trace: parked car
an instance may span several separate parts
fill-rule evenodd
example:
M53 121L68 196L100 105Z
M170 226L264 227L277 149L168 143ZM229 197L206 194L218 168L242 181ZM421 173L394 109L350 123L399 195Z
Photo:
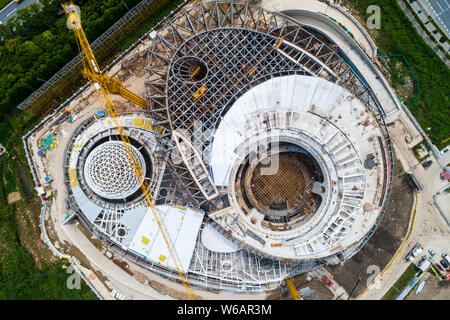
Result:
M442 254L442 258L450 265L450 258L447 253L443 253L445 254Z
M444 269L450 268L449 267L449 266L445 260L441 260L440 263Z
M438 263L435 264L438 268L439 269L444 272L445 271L442 266Z
M422 164L423 168L425 169L431 166L433 162L432 160L429 160L423 163Z
M428 250L428 251L431 257L434 257L435 256L435 252L431 249Z
M450 147L447 147L443 149L439 152L442 154L446 154L450 149Z

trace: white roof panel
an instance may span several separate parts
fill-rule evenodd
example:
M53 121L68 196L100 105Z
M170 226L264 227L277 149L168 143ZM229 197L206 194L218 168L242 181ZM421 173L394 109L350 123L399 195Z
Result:
M188 208L165 206L157 206L156 208L159 212L161 218L164 222L168 234L174 246L175 251L179 259L181 269L185 272L188 270L196 244L196 240L203 218L204 214ZM156 220L150 208L149 208L130 244L129 249L135 252L148 260L167 266L173 269L176 268L166 244L164 237L161 233Z
M316 104L317 108L323 107L328 110L341 92L340 88L334 84L322 79L306 76L293 75L291 76L279 77L268 80L254 87L239 98L227 112L220 123L218 128L215 133L211 149L211 158L210 163L212 170L212 175L215 185L220 186L228 186L228 175L233 164L237 157L233 150L246 139L244 130L247 119L247 115L251 114L257 110L261 111L275 108L294 109L304 113L308 110L312 103Z
M211 226L212 225L208 223L202 231L201 236L201 240L203 245L210 251L226 253L235 252L240 250L240 248L232 242L226 238L218 231Z

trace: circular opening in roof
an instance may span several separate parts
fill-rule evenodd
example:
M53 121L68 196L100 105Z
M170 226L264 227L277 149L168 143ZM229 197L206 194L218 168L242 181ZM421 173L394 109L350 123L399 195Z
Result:
M193 82L198 82L202 80L207 76L208 72L208 68L205 62L197 57L186 56L188 57L183 57L179 59L175 62L174 69L178 74L184 81Z
M236 178L235 190L238 201L242 209L249 213L254 209L263 214L264 218L261 225L279 231L288 230L293 226L301 225L314 215L321 203L321 198L312 187L315 182L323 182L323 173L313 155L300 146L286 142L280 142L279 148L267 151L261 150L253 157L249 154L241 165ZM254 224L258 221L253 217L250 221Z

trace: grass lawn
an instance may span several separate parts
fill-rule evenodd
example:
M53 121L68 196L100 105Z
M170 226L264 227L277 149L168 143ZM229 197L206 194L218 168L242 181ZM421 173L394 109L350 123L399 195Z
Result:
M390 70L390 82L396 92L402 96L420 125L429 135L432 141L440 149L444 146L442 142L450 136L450 84L450 70L425 42L413 26L411 22L398 5L396 0L340 0L340 3L354 9L361 20L366 20L371 15L366 12L368 5L376 5L380 7L381 21L381 29L374 31L368 30L372 35L377 46L387 56L395 54L403 54L409 62L420 84L420 98L414 102L418 93L414 85L410 84L412 80L406 66L401 59L393 58L386 60Z
M412 262L405 271L389 290L383 297L382 300L395 300L397 297L406 286L414 277L417 273L418 271L414 264Z
M0 0L0 9L1 9L6 6L10 1L11 3L11 0Z

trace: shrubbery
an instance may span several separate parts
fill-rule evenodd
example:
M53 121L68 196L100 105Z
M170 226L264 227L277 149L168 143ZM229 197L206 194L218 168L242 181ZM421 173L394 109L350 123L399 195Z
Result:
M66 18L58 1L52 0L41 0L43 7L35 3L24 9L17 11L17 16L10 19L7 24L0 26L0 117L15 107L42 84L42 82L48 79L78 53L73 30L69 30L66 25ZM93 41L129 10L125 6L123 0L108 0L92 1L74 1L82 8L81 15L85 32L89 41ZM129 9L137 4L140 0L127 0L127 5Z
M411 105L410 109L417 120L430 137L433 143L442 149L441 141L450 136L450 70L425 42L417 32L408 18L403 12L395 0L356 0L351 3L363 17L369 16L366 12L368 6L374 4L379 6L381 10L381 27L376 43L386 56L393 54L403 54L410 63L419 81L421 90L420 99ZM397 59L390 59L389 64L393 73L393 85L400 83L408 72L397 72L395 65L401 62ZM406 102L413 102L415 94L408 96ZM430 132L426 129L431 127Z

